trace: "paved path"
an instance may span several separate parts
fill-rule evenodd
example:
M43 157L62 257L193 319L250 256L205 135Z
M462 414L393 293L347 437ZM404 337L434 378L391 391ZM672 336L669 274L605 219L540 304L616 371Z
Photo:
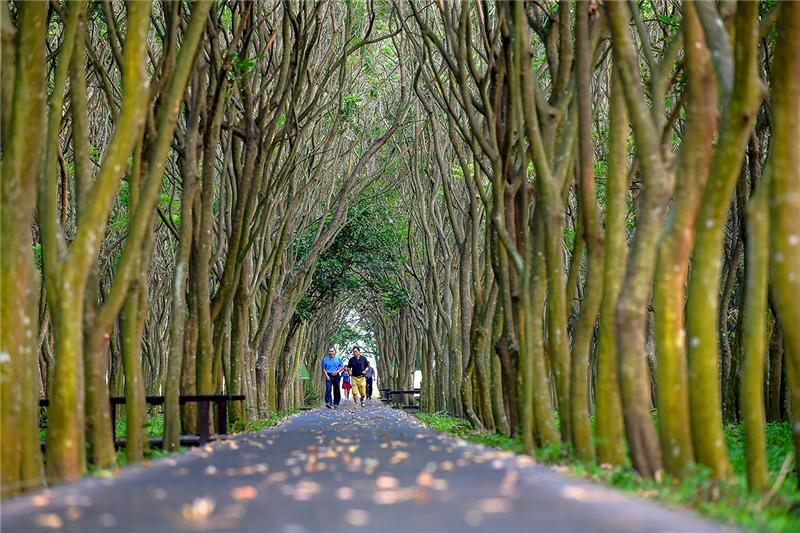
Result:
M582 481L567 478L524 457L477 446L425 429L411 416L373 401L362 410L348 404L337 411L317 410L291 417L275 427L141 466L128 468L112 479L94 478L2 504L2 531L7 532L53 531L88 532L101 531L158 533L172 531L320 532L398 531L409 533L458 531L535 532L707 532L723 530L720 526Z

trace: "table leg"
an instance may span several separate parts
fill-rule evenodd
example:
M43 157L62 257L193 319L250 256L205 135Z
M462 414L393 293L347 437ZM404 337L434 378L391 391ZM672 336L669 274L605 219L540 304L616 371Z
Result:
M227 435L227 400L223 399L216 402L217 412L217 435Z
M200 401L199 404L199 425L199 436L200 444L202 445L207 443L209 439L209 401Z

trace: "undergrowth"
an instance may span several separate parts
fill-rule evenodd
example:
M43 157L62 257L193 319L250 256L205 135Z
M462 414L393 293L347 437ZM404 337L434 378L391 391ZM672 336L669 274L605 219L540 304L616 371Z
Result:
M253 432L275 425L286 417L299 412L299 409L292 409L286 412L272 412L266 418L255 420L239 421L228 424L229 433ZM149 408L146 421L147 427L147 437L162 437L164 430L164 419L163 414ZM149 447L144 450L144 458L145 462L168 456L173 454L186 452L189 448L182 446L176 450L169 451L159 448ZM124 438L127 433L127 426L126 419L124 415L117 417L115 421L115 438ZM39 437L41 441L46 441L47 408L43 408L40 417ZM116 451L117 466L121 468L129 465L124 446ZM88 469L89 474L104 477L111 475L110 471L94 467L90 465Z

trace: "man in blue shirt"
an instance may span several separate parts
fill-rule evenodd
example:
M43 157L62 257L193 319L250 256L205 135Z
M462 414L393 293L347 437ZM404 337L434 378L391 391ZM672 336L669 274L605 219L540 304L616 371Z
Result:
M327 409L335 408L339 405L341 396L340 389L340 375L344 367L341 361L335 357L336 352L335 348L331 346L328 350L327 356L322 359L322 367L325 378L325 401Z

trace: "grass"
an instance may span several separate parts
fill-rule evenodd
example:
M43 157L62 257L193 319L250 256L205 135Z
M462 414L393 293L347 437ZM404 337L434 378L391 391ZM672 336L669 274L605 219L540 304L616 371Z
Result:
M300 409L293 409L287 412L272 412L266 418L253 421L240 421L228 424L230 433L251 432L273 426L287 416L297 413ZM147 421L147 437L162 437L164 430L164 419L163 414L148 408ZM188 447L181 447L177 450L169 451L158 448L149 448L144 451L144 458L145 462L174 454L188 451ZM125 415L117 417L115 421L115 438L125 437L127 433L127 425ZM42 441L46 441L46 431L47 411L45 407L40 418L39 436ZM125 449L121 448L116 453L118 467L124 467L128 465ZM90 475L107 476L111 475L110 471L94 467L90 465L88 469Z
M300 412L300 409L291 409L286 412L271 412L266 418L254 421L239 421L231 426L234 433L247 432L252 432L276 425L279 422L286 417Z
M659 482L642 478L630 468L601 466L593 462L577 460L570 456L567 446L559 445L537 450L534 455L538 461L557 466L566 473L586 478L675 507L689 508L713 519L757 531L787 532L800 530L800 492L793 470L768 502L760 495L751 495L747 489L743 429L739 424L724 427L729 454L735 475L730 481L720 482L711 479L706 469L697 466L685 479L678 481L667 476ZM469 421L444 414L417 413L418 418L432 429L452 434L469 441L518 453L525 452L521 438L475 432ZM793 453L789 423L768 423L766 429L768 466L772 483L774 484L787 455Z

